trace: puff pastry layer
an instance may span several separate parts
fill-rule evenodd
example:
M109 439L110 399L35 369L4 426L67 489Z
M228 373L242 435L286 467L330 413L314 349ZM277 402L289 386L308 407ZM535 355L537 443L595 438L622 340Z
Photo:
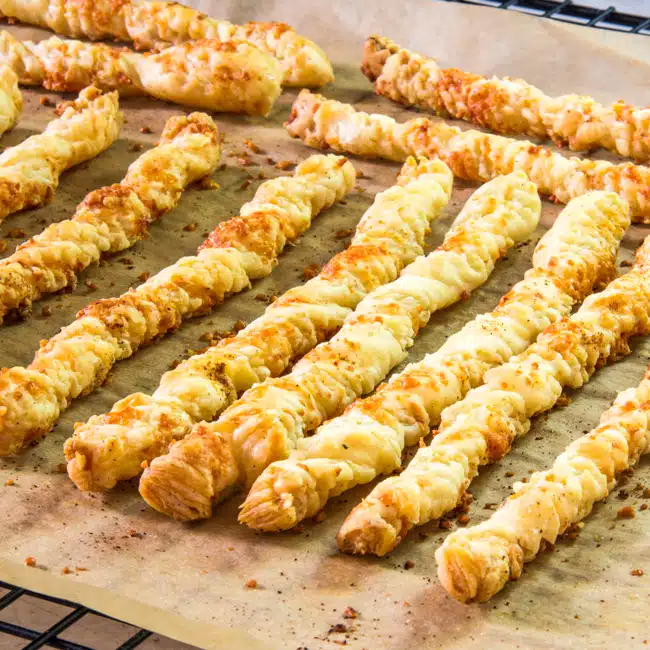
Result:
M265 182L258 189L253 200L243 206L238 217L222 222L202 245L197 255L183 258L155 275L137 288L117 297L94 302L79 313L77 319L43 344L28 368L16 367L0 371L0 455L15 453L26 443L46 434L72 399L88 393L101 384L116 361L130 356L141 346L178 327L183 320L208 311L230 294L248 288L251 280L268 275L277 263L277 258L287 242L294 240L308 228L314 216L340 199L352 189L356 175L352 165L344 157L316 155L302 162L291 177L280 177Z
M362 218L349 248L335 256L318 276L303 285L289 290L266 309L265 313L232 338L223 340L202 354L193 356L162 377L159 387L152 396L136 393L118 401L108 414L93 417L84 425L78 427L68 447L69 475L81 489L99 490L113 487L117 481L139 475L143 461L150 461L167 451L169 443L184 436L201 420L211 420L245 390L271 376L278 376L294 361L334 334L362 298L375 288L395 279L402 268L423 252L423 243L431 221L438 217L449 200L453 179L450 171L443 162L411 159L404 166L395 186L377 195L372 205Z
M309 146L367 157L403 161L409 155L436 157L447 163L456 177L481 182L517 170L523 170L537 186L540 193L564 203L591 190L614 191L628 201L634 222L650 223L650 168L632 163L613 164L607 161L569 158L533 143L472 130L464 131L442 122L418 117L401 124L386 115L361 113L350 105L327 99L303 89L294 103L289 121L285 125L291 136L300 138Z
M499 257L515 243L529 236L538 223L541 206L535 187L522 172L494 180L475 192L459 215L439 248L407 266L398 279L370 293L346 319L340 331L328 342L322 343L300 360L290 374L256 385L225 411L216 423L198 425L194 432L172 446L169 453L154 460L141 479L140 492L153 507L178 519L186 520L210 516L214 501L221 497L224 489L242 483L249 486L271 462L286 458L301 437L334 415L359 395L372 391L388 372L405 358L414 338L434 312L456 302L487 279Z
M49 123L42 133L28 138L19 144L4 151L0 156L0 222L10 214L24 209L38 207L50 202L57 188L61 173L70 168L94 157L106 149L117 139L123 118L118 106L118 96L116 92L105 94L93 86L83 89L76 101L60 104L57 110L59 117Z
M335 80L332 67L325 54L315 43L299 35L287 24L275 22L250 22L244 25L236 25L224 20L218 20L177 2L131 2L127 0L1 0L0 15L48 28L61 35L76 38L86 37L95 40L111 38L121 41L132 41L137 49L155 49L192 40L214 39L224 42L248 42L277 58L282 68L283 82L286 86L317 87Z
M468 392L464 399L442 411L440 427L429 446L421 448L401 475L392 479L384 508L378 508L376 499L372 523L375 533L398 542L413 527L441 517L456 507L481 466L498 460L507 453L516 438L529 432L532 417L553 407L566 387L575 389L587 382L597 367L629 353L628 340L631 336L648 333L650 326L650 238L638 252L637 263L630 273L614 280L601 292L588 297L576 313L549 326L529 348L505 364L487 371L483 385Z
M52 293L76 284L77 275L93 263L97 263L102 255L127 249L146 236L149 224L175 207L187 185L213 172L218 164L220 153L219 133L212 119L204 113L194 113L188 116L174 116L167 121L158 145L142 155L131 164L124 179L119 183L89 193L71 218L51 225L18 247L15 253L0 261L0 324L8 314L24 316L30 312L33 301L48 293Z
M440 580L451 595L462 602L486 601L504 587L506 582L520 577L524 562L533 560L544 544L551 544L573 524L579 522L590 513L595 503L606 498L616 483L618 474L636 463L650 449L650 370L639 385L619 393L611 408L603 414L598 426L569 445L548 470L534 473L527 484L515 483L514 492L488 520L476 526L451 533L436 553Z
M113 48L103 44L61 39L56 36L39 42L20 41L6 30L0 33L0 63L8 65L15 71L21 84L36 85L59 92L75 91L92 84L104 90L117 90L122 95L147 95L175 103L197 107L212 111L267 115L281 91L282 72L276 59L252 45L241 42L227 43L206 39L184 43L164 50L159 53L137 53L129 50Z
M601 147L643 163L650 158L650 107L638 108L620 100L606 107L590 97L576 94L552 97L522 79L487 77L455 69L441 69L435 60L403 48L384 37L372 36L365 43L362 71L374 83L377 94L408 106L415 106L433 111L442 117L461 119L498 133L552 139L557 145L566 146L575 151L587 151Z
M15 126L22 111L23 105L23 98L18 86L18 78L14 71L8 66L4 65L0 65L0 136L4 133Z
M462 398L470 389L479 385L486 372L524 350L549 325L570 312L572 305L582 300L595 286L614 277L618 245L629 223L628 208L616 194L594 192L572 201L556 220L552 228L539 242L533 256L533 268L502 299L494 311L477 317L452 336L435 352L408 366L368 398L357 400L340 416L322 425L313 436L299 441L296 449L287 460L274 463L256 480L244 504L240 519L251 527L264 530L286 529L317 513L329 499L361 483L368 483L381 474L389 474L400 468L403 449L418 442L438 423L442 410ZM372 524L377 511L395 499L388 481L378 485L344 525L339 539L344 550L384 554L396 541L378 536Z

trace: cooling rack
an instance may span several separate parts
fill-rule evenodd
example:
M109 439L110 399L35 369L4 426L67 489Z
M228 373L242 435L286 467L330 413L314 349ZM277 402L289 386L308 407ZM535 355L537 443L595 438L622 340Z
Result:
M0 612L23 597L28 596L67 607L70 611L54 624L44 631L40 631L0 620L0 632L25 640L24 650L35 650L45 646L65 650L94 650L93 648L60 638L59 637L63 632L68 630L83 617L89 614L93 614L109 620L117 620L67 600L40 594L0 581L0 588L8 591L0 599ZM130 650L138 646L151 636L152 632L140 629L122 644L116 647L116 650Z
M650 17L625 13L617 11L614 6L602 9L574 3L570 0L559 2L551 0L447 0L446 1L469 5L484 6L518 11L532 15L553 19L559 21L605 29L639 34L650 35Z

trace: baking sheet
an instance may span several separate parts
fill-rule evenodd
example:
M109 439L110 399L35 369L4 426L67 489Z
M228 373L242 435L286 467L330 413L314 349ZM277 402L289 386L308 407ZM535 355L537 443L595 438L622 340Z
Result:
M301 532L259 535L235 523L239 496L226 503L210 521L182 526L151 510L139 497L135 480L104 495L81 494L57 468L63 461L62 442L70 435L73 423L110 408L116 399L136 390L151 392L172 362L205 345L199 339L205 331L230 329L237 319L252 320L266 307L254 296L278 294L301 281L305 264L321 264L347 244L335 238L336 230L354 227L376 191L393 183L398 165L354 161L367 176L345 204L323 213L297 246L286 252L272 276L116 367L104 388L73 404L47 439L18 457L0 461L0 577L15 584L74 600L127 621L205 648L336 648L339 641L358 649L501 648L643 647L650 634L647 621L650 590L650 510L631 520L615 520L618 507L642 502L633 495L623 502L615 494L590 517L577 541L562 543L527 567L523 578L484 606L465 607L453 601L436 581L433 554L446 533L434 522L415 531L395 552L380 560L339 555L333 537L349 511L373 486L360 487L329 503L323 523L306 523ZM478 72L520 76L552 93L587 92L606 102L621 98L641 105L650 102L650 39L562 25L509 12L414 0L400 2L278 1L196 2L197 7L234 21L283 19L323 46L336 64L337 83L324 94L406 119L408 112L372 94L371 86L358 71L363 41L371 32L384 33L400 43L438 57L443 64ZM235 214L260 183L257 174L280 175L267 159L297 161L313 153L281 129L296 92L285 92L269 119L222 116L215 118L225 133L225 171L214 174L220 191L187 190L178 208L151 227L150 238L84 274L76 290L37 303L31 320L0 328L0 366L29 363L40 339L51 336L90 300L118 294L137 282L141 272L153 273L194 250L216 223ZM603 370L565 406L540 419L504 461L484 470L473 485L472 524L491 514L485 506L502 500L513 481L549 464L568 442L594 425L617 391L638 383L650 359L650 343L636 342L631 358ZM120 180L128 164L137 157L133 143L153 144L166 119L184 109L153 100L131 99L122 102L127 119L120 140L96 159L64 175L54 202L48 207L9 217L0 229L11 250L24 237L9 239L10 230L22 229L26 237L67 216L89 190ZM408 360L418 359L477 314L490 309L529 266L532 249L561 208L545 201L542 224L529 244L500 262L490 280L466 301L435 316L416 342ZM52 119L52 109L40 105L41 91L25 91L26 105L19 127L2 139L1 146L17 143ZM444 219L434 226L430 244L436 245L473 187L458 181ZM266 152L252 157L260 165L241 169L232 153L244 151L243 138L250 138ZM628 259L648 229L632 227L625 239L620 259ZM645 461L625 489L641 481L650 486L650 464ZM42 37L47 33L24 27L9 28L23 38ZM347 605L361 613L356 620L342 618ZM339 622L349 627L348 635L328 631ZM37 568L21 566L27 555L36 558ZM257 579L260 589L245 589L248 579ZM43 305L53 309L50 318L40 315ZM153 129L151 136L139 132L144 124ZM630 576L638 568L646 569L643 577Z

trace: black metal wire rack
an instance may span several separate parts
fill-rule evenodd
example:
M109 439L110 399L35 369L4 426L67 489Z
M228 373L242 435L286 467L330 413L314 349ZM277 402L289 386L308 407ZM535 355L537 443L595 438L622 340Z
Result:
M576 24L631 33L650 35L650 18L617 11L613 6L601 9L573 3L572 0L557 1L551 0L445 0L449 2L514 10L533 15ZM87 614L94 614L110 620L117 620L72 602L32 592L0 581L0 588L8 591L0 599L0 612L23 596L30 596L70 608L70 612L45 631L39 631L0 620L0 632L27 641L22 650L36 650L42 647L50 647L62 650L94 650L93 648L59 638L61 634ZM138 646L151 636L152 632L140 629L115 650L130 650Z
M636 34L650 35L650 17L630 14L617 11L614 6L603 9L573 3L572 0L557 1L551 0L445 0L449 2L514 10L540 17L545 17L564 22Z
M8 590L6 594L0 598L0 611L9 606L23 596L31 596L38 599L64 606L72 610L48 629L42 632L0 620L0 632L25 640L26 644L22 650L36 650L44 646L65 650L93 650L93 648L59 638L60 635L87 614L94 614L111 620L115 620L100 613L66 600L40 594L21 588L0 581L0 588ZM152 632L140 629L127 640L118 646L116 650L130 650L138 646L151 636Z

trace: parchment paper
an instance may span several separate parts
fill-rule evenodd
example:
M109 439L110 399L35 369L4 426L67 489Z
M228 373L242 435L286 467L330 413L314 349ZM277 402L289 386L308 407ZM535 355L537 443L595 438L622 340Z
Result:
M344 640L352 649L516 648L641 647L650 634L648 623L650 584L650 510L624 521L614 518L620 505L642 503L633 488L625 501L613 495L593 512L577 541L563 542L526 568L524 578L484 606L463 607L450 599L436 580L433 554L445 533L435 522L415 531L393 554L380 560L339 555L333 538L345 515L372 486L356 489L329 503L324 523L307 522L302 531L273 536L255 534L235 522L239 496L224 504L211 521L182 526L149 509L139 497L134 481L104 495L81 494L57 467L64 460L61 446L75 422L109 409L115 400L135 390L152 391L171 362L204 345L198 338L208 330L228 330L237 319L252 320L266 307L254 296L277 294L300 282L304 265L324 262L348 243L335 238L337 230L354 227L375 192L393 183L399 166L357 161L367 178L345 204L325 212L269 278L116 367L108 383L92 396L76 402L45 441L16 458L0 460L0 577L16 584L74 600L127 621L203 647L236 648L333 648ZM405 2L279 1L200 2L201 8L232 20L284 20L320 43L336 62L337 82L325 94L404 118L408 112L373 95L370 84L358 72L362 42L375 31L469 71L521 76L552 93L587 92L606 102L622 97L640 105L650 100L650 39L571 27L508 12L413 0ZM30 320L0 329L0 365L28 364L40 339L51 336L90 300L123 292L144 272L153 273L196 248L206 233L253 195L260 170L268 176L281 173L266 160L299 160L313 153L281 129L296 92L285 92L268 120L218 115L217 121L226 134L226 153L243 152L243 139L250 136L266 153L253 156L260 166L241 168L231 155L227 170L214 175L221 191L188 190L177 209L152 226L149 239L84 274L76 290L38 303ZM600 371L570 404L540 419L503 462L484 470L473 486L472 524L490 514L485 505L500 502L515 480L549 464L569 441L593 426L618 390L637 384L650 358L650 344L638 341L630 359ZM183 110L154 100L124 100L127 121L120 140L98 158L66 174L51 206L8 218L0 229L11 250L23 237L8 239L10 229L22 229L28 237L52 222L68 217L87 191L119 180L137 153L130 150L134 142L153 144L167 117ZM529 244L502 260L489 281L466 301L435 316L408 357L416 360L477 314L490 309L529 266L533 246L561 208L545 202L543 223ZM40 91L26 91L26 110L18 128L3 138L2 146L13 144L40 128L52 117L52 109L39 105ZM437 244L472 188L458 181L445 218L434 227L430 245ZM620 259L628 259L647 230L635 226L626 237ZM650 480L650 466L644 461L625 489ZM45 36L45 31L12 27L21 37ZM356 620L343 620L346 605L361 612ZM347 624L349 635L328 632L337 623ZM21 566L27 555L36 558L37 568ZM258 581L260 589L244 588L250 578ZM239 189L251 174L256 177L248 189ZM52 317L41 316L43 305L52 308ZM646 576L632 577L632 569L645 569ZM199 225L192 233L183 229L193 222ZM154 134L139 133L146 124ZM67 565L74 573L61 575Z

